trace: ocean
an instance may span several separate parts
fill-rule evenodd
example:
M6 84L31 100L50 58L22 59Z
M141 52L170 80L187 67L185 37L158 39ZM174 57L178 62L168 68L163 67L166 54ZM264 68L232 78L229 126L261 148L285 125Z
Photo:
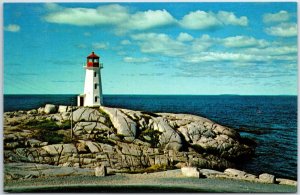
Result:
M239 168L254 174L259 174L264 172L273 174L279 177L283 177L293 179L297 179L297 96L250 96L228 95L104 95L104 106L125 108L153 112L187 113L206 117L220 124L236 129L242 136L250 138L254 140L258 143L254 157L250 161L239 164ZM4 95L4 111L27 110L43 106L47 103L59 105L76 105L76 95Z

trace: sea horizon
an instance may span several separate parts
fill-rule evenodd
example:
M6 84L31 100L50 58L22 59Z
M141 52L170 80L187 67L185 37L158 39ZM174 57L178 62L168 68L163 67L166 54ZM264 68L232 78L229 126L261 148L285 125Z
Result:
M125 95L142 96L298 96L298 94L294 95L295 94L103 94L104 96L109 95ZM77 94L2 94L5 95L79 95L79 93Z

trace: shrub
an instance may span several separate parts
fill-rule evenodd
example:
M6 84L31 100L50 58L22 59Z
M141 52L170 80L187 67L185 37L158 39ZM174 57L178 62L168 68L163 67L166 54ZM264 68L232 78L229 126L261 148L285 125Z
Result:
M141 141L147 142L151 144L151 147L158 147L159 141L159 137L161 133L162 135L162 133L156 130L149 129L147 130L142 131L138 137L138 139L143 140ZM143 137L145 136L149 136L150 138L150 140L147 140Z
M31 120L27 122L23 125L21 126L29 129L32 129L45 130L49 130L51 131L60 129L60 128L56 123L56 122L49 120L37 120L33 119L35 120Z
M59 125L60 128L66 130L67 129L71 129L71 121L69 120L65 121L63 121L61 125Z
M146 168L145 171L145 172L149 173L161 171L166 171L167 169L167 165L166 164L158 165L160 164L155 164L151 166Z

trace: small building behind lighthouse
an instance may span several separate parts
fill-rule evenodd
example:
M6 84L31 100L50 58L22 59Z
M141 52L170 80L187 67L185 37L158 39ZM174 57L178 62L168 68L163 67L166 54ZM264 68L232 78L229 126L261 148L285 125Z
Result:
M77 98L77 105L79 106L94 107L98 107L102 105L103 105L102 85L101 82L101 70L103 67L102 63L100 63L100 57L95 54L93 51L87 58L86 64L84 66L85 72L84 93L79 95Z

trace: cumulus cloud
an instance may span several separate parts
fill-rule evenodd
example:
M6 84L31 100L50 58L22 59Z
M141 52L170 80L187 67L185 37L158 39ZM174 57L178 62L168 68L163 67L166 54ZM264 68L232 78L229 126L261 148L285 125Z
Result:
M286 55L297 54L298 50L297 46L295 45L290 46L280 45L275 45L277 44L270 46L263 49L258 48L254 47L252 48L248 48L244 51L247 53L253 54L256 55L264 55L277 56L281 56ZM296 55L292 55L294 56Z
M223 45L227 47L235 48L248 47L264 47L268 45L269 43L265 40L260 40L253 38L255 37L241 36L236 36L232 37L228 37L224 39L223 40Z
M213 13L206 13L208 12L197 10L199 11L191 12L184 16L180 22L181 26L182 26L189 29L203 29L210 28L221 25L221 21L218 20Z
M188 41L192 41L194 39L190 34L181 32L178 36L177 39L179 41L183 42Z
M246 26L248 25L248 21L247 17L243 16L239 18L232 12L220 11L217 13L201 11L202 10L196 10L198 11L191 12L183 17L181 21L179 21L180 25L185 28L192 29L210 29L226 25L231 25Z
M138 12L129 16L128 20L124 23L120 24L120 28L130 29L135 30L142 30L168 25L174 23L175 23L176 20L165 10L147 10L149 11L142 12Z
M274 26L269 27L265 29L265 32L270 35L282 37L290 37L297 36L297 24L295 23L281 23L281 24Z
M135 40L140 47L142 52L145 53L157 53L162 54L168 56L175 56L184 54L186 52L185 48L185 44L179 41L173 39L167 35L165 34L159 33L161 34L153 33L142 33L140 34L136 34L131 36L132 39Z
M4 27L5 32L6 31L11 32L19 32L21 28L20 27L19 25L14 24L10 24Z
M117 4L110 4L112 5L99 6L99 7L95 9L91 8L62 8L58 10L54 10L54 11L47 14L44 18L47 22L54 23L74 25L80 26L103 25L108 25L120 23L124 21L129 16L127 8L119 5Z
M213 63L222 63L229 62L233 64L238 64L238 66L250 66L257 63L272 63L276 61L285 61L289 63L296 61L297 57L297 47L294 45L285 45L284 43L276 42L269 42L263 39L257 39L253 37L245 36L238 36L221 38L213 37L205 34L200 37L194 37L188 42L178 37L184 37L189 34L184 34L180 33L176 38L174 38L166 34L150 33L139 34L131 35L133 42L139 46L141 52L155 54L161 57L165 56L170 58L177 59L178 64L192 63L190 64Z
M49 4L48 7L53 7L47 10L51 11L44 17L45 21L52 23L66 24L80 26L105 25L109 25L115 27L116 32L120 33L124 33L130 30L144 30L157 27L168 25L177 22L166 10L149 10L141 12L130 13L127 7L116 4L106 5L95 8L67 8L59 6L55 4Z
M267 13L263 15L263 22L266 23L284 22L288 21L290 17L290 14L286 11L282 10L277 13Z
M140 31L170 25L178 25L184 28L191 29L209 29L227 25L248 26L248 20L246 16L237 17L233 12L221 11L216 13L212 12L207 12L199 10L187 14L180 20L174 18L166 9L158 10L152 10L140 11L133 13L126 7L118 4L103 5L96 8L83 8L79 7L75 8L66 8L53 3L45 4L48 12L44 17L46 22L62 24L66 24L79 26L106 25L112 26L117 34L123 34L129 31L135 30Z
M241 16L239 19L233 12L219 11L217 15L217 18L221 21L222 21L223 24L228 25L247 26L248 24L248 18L245 16Z
M224 61L222 62L233 61L243 62L254 61L266 61L267 59L261 56L257 56L248 54L241 53L223 52L202 52L201 54L189 56L189 57L185 59L185 61L191 63L207 62L211 62Z
M50 3L45 3L44 5L47 10L52 11L57 11L63 9L62 7L55 3L52 3L48 2Z
M145 57L141 58L128 57L124 57L123 60L124 62L131 63L145 63L150 61L150 59Z

